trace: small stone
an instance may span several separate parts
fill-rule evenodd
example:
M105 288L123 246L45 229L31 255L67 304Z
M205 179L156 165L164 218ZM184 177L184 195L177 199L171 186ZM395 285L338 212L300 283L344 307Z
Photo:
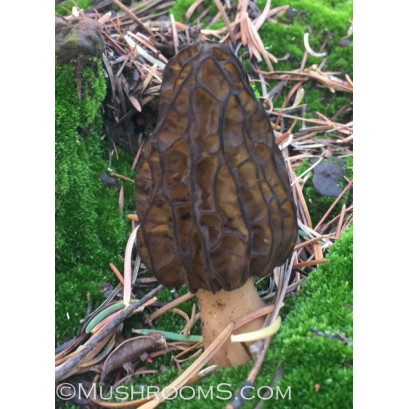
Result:
M324 160L314 168L314 175L312 180L312 184L316 192L322 195L333 197L338 197L342 190L340 189L339 185L345 185L343 176L347 176L347 174L343 167L345 166L345 162L342 158L331 157Z
M117 186L118 184L115 178L112 177L107 174L108 173L103 172L100 179L107 187Z
M101 25L96 21L86 17L82 18L76 19L69 23L58 17L55 22L55 52L58 58L58 62L61 64L67 64L73 59L80 57L90 58L93 57L101 57L104 49L104 40L101 29Z
M348 47L350 44L350 40L348 38L344 38L340 40L338 44L341 47Z

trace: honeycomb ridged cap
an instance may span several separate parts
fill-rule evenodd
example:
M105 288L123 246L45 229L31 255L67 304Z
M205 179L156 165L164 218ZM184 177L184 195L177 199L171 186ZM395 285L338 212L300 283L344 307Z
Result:
M296 211L287 173L282 155L275 142L273 130L264 109L255 97L244 68L228 47L216 42L202 41L184 49L169 61L164 71L160 97L160 109L157 127L143 148L141 165L135 177L135 202L141 225L138 234L138 248L142 261L163 285L170 287L186 284L191 292L203 289L214 293L222 289L230 291L243 285L250 275L262 277L272 273L274 267L282 264L294 248L297 232Z

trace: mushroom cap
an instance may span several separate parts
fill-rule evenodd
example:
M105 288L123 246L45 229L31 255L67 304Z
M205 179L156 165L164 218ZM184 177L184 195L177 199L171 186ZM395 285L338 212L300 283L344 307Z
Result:
M160 109L157 127L143 148L141 165L135 177L135 204L141 223L138 233L138 246L141 259L163 285L170 287L186 284L191 292L203 289L214 293L222 289L230 291L242 286L251 275L264 276L271 274L275 266L281 265L290 254L295 244L297 232L296 210L283 157L275 142L273 130L264 109L255 97L244 68L228 47L216 42L202 41L182 50L168 62L164 71L160 97Z

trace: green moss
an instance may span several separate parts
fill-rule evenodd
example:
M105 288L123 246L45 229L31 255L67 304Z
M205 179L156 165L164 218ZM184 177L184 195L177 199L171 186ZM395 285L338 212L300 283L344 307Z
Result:
M196 0L179 0L175 2L170 10L170 14L174 14L173 15L176 21L180 21L183 22L185 18L186 13L189 8L194 2ZM192 20L196 18L197 18L200 13L196 10L193 14L191 18Z
M76 0L77 5L84 11L89 9L91 2L91 0ZM70 14L60 6L55 6L56 15L65 15L63 16ZM75 6L73 2L69 0L62 4L63 7L71 11L74 6Z
M306 182L303 188L304 196L310 215L313 227L321 220L321 219L337 198L318 194L315 190L312 184L312 173ZM344 204L348 204L352 199L352 193L350 189L343 196L335 206L325 221L329 221L338 214L339 214ZM353 165L353 156L345 157L345 165L343 168L347 173L349 181L353 178L353 171L350 169ZM305 159L295 171L297 177L307 170L311 165L308 159ZM339 185L343 189L346 185Z
M175 2L169 12L174 15L175 21L186 22L186 13L189 8L196 0L179 0ZM199 16L204 9L208 9L209 11L208 15L213 16L217 13L217 8L213 0L205 0L202 7L198 6L192 15L189 20L189 22L192 22L199 17Z
M346 73L353 77L353 38L349 37L350 43L348 47L342 47L338 45L339 41L346 36L352 17L352 0L334 2L323 0L316 1L306 0L296 0L289 3L294 11L305 11L306 13L298 13L292 23L285 17L278 17L278 23L265 22L260 29L259 33L266 49L278 58L284 57L289 52L290 58L284 61L280 61L274 65L274 69L283 71L299 69L304 52L304 33L310 30L309 42L312 48L317 51L326 39L329 32L332 37L328 39L327 56L323 71L333 71L341 73L341 79ZM306 90L305 102L307 103L307 112L306 117L311 117L317 110L330 118L343 106L352 101L352 94L338 92L332 93L326 88L315 88L317 84L313 83ZM307 55L306 67L321 63L322 59ZM275 1L274 6L289 5L288 1ZM282 94L286 95L294 84L290 82ZM283 101L281 96L274 105L279 108ZM265 0L257 2L261 11L264 7ZM267 67L263 61L262 67L266 71Z
M334 70L352 74L352 38L349 46L344 48L338 46L339 41L346 35L352 19L353 4L352 0L330 2L325 0L314 1L308 0L293 0L290 5L294 11L303 11L307 13L298 13L292 24L284 17L278 19L278 23L265 22L259 32L265 46L270 48L271 52L278 57L284 56L287 52L293 55L294 59L291 64L295 68L299 67L304 52L303 35L309 29L311 30L309 41L312 48L318 50L329 32L332 37L328 42L330 50L325 67L326 70ZM309 55L307 59L307 66L319 63L323 60ZM278 0L274 3L274 7L290 4L286 0ZM285 62L276 64L277 70L287 69ZM262 0L257 2L260 9L264 8L266 1Z
M291 62L287 61L278 62L273 68L277 70L290 70L294 66L300 66L304 51L303 39L304 33L304 27L300 25L290 25L286 28L279 24L269 22L265 22L260 28L259 33L266 49L278 58L283 57L288 53L292 55L292 59Z
M352 94L346 94L342 93L335 95L328 90L324 89L310 88L307 92L305 98L305 103L307 103L308 111L305 117L313 117L315 112L319 112L330 118L331 118L343 107L348 105L352 100ZM335 120L338 121L339 117Z
M250 84L253 89L253 90L255 94L256 99L260 99L261 95L259 88L257 87L258 83L254 83L254 82Z
M218 21L211 25L210 26L209 28L213 30L218 30L224 27L225 24L224 23L222 19L219 19Z
M266 357L267 362L274 362L274 357L278 357L278 363L274 368L284 364L284 375L277 385L284 392L289 385L292 390L292 400L278 400L273 402L277 407L304 408L352 408L352 347L342 340L341 336L352 342L352 311L349 306L353 304L353 269L352 265L353 255L353 231L350 227L330 250L327 264L322 265L311 274L302 290L292 301L296 305L286 318L280 331L274 339ZM268 385L274 371L268 371L265 365L256 385ZM270 407L266 404L262 407Z
M91 66L82 69L82 101L79 103L74 68L70 65L60 66L56 64L55 106L56 136L55 154L56 172L55 178L56 244L56 339L58 344L73 336L79 330L79 320L84 317L87 305L86 292L90 293L92 304L97 305L102 301L101 284L105 281L115 281L108 265L110 261L122 269L122 255L129 227L118 211L118 189L105 187L99 178L104 171L108 172L105 148L100 139L102 127L102 120L99 108L106 91L102 70L95 61ZM125 174L129 173L131 157L119 151L119 160L113 159L114 172ZM127 207L124 211L132 210L132 186L125 185L125 197L127 201Z

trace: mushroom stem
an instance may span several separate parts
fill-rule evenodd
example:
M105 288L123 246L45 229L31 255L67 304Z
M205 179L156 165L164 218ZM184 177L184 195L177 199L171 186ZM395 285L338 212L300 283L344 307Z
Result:
M243 286L232 291L221 290L214 294L212 292L201 289L197 291L197 297L200 311L202 336L205 350L227 325L243 316L263 307L264 303L259 297L251 277L250 277ZM211 363L223 367L227 367L244 364L251 360L251 356L247 350L251 343L232 343L228 339L212 359ZM260 317L234 331L233 334L239 334L257 330L263 327L264 319Z

